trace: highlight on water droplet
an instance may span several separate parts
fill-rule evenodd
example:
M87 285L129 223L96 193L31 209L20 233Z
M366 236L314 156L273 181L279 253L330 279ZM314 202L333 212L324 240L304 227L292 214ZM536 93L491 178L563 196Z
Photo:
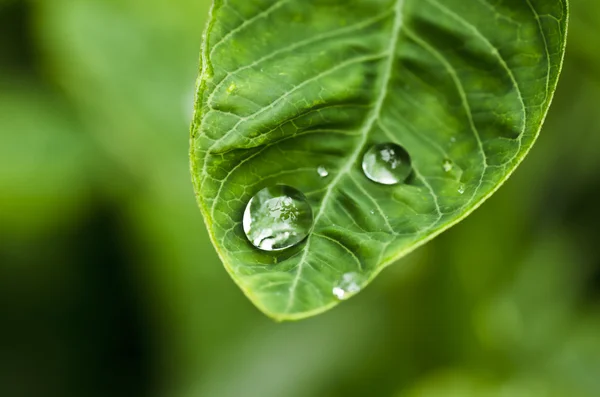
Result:
M461 184L458 189L458 193L462 195L463 194L465 193L466 189L465 185L463 184Z
M444 171L444 172L448 172L452 171L453 167L454 167L452 161L447 159L446 158L443 162L442 167Z
M375 182L386 185L392 185L404 182L412 172L411 161L410 156L406 150L400 146L394 143L385 143L372 146L365 154L363 158L362 167L365 174L369 179Z
M248 202L243 218L243 229L249 241L256 247L265 251L277 251L292 247L300 243L310 234L313 223L313 213L311 207L303 193L292 187L284 185L275 185L261 190Z
M318 173L320 177L324 178L328 176L329 176L329 171L323 166L319 166L317 170Z
M340 300L345 300L356 294L361 290L364 279L359 273L349 272L350 273L345 273L332 289L332 292L335 297Z

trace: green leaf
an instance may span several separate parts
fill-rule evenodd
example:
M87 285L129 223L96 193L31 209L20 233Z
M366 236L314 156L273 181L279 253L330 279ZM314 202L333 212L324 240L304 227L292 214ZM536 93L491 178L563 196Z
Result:
M201 72L191 139L191 166L197 197L214 244L229 273L247 295L264 313L278 320L299 319L320 313L339 303L331 291L346 273L356 273L362 288L384 268L460 221L491 196L516 168L535 142L555 91L565 48L568 9L566 0L216 0L204 38ZM314 211L314 230L300 246L280 252L264 252L253 247L243 233L242 218L247 203L260 189L277 184L291 185L306 194ZM387 186L371 182L360 168L363 155L372 145L387 142L399 144L412 156L413 173L405 183ZM325 167L330 175L319 176L318 167Z

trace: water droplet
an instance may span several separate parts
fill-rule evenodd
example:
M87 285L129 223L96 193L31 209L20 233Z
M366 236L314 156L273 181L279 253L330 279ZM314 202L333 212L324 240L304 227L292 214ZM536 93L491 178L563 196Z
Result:
M228 92L226 93L231 94L236 90L237 86L235 82L233 82L228 86L227 91Z
M453 164L451 160L445 159L442 166L444 171L448 173L448 172L452 171L453 167Z
M400 146L393 143L385 143L372 146L364 155L362 165L363 170L368 178L373 181L381 184L392 185L404 182L411 173L411 161L410 156L406 150Z
M260 190L249 202L244 213L243 222L244 232L251 243L258 248L267 251L276 251L285 249L301 243L310 233L313 223L313 215L311 207L303 193L294 188L283 185L277 185Z
M451 137L450 140L451 143L455 143L456 141L456 137Z
M343 275L340 281L336 284L332 290L335 297L340 300L345 300L358 293L361 289L361 284L363 280L362 276L359 274L354 272L350 272Z
M462 184L459 186L458 193L462 195L463 194L465 193L466 189L465 185L463 184Z
M375 213L375 210L371 210L370 213L372 215L376 214Z
M329 171L323 166L319 166L317 170L318 173L320 177L324 178L328 176L329 176Z

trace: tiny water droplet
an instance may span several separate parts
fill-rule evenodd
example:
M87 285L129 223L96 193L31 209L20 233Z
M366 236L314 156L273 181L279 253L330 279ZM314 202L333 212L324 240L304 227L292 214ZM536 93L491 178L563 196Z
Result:
M227 91L228 92L226 93L231 94L236 90L237 86L235 82L233 82L228 86Z
M456 141L456 137L451 137L450 140L451 143L455 143Z
M329 176L329 171L323 166L319 166L317 170L318 173L320 177L324 178L328 176Z
M375 213L375 210L371 210L370 213L372 215L376 214Z
M386 185L392 185L404 182L408 177L412 171L411 166L411 161L410 156L406 150L397 144L391 143L373 145L364 155L362 165L363 170L368 178L375 182Z
M465 193L466 189L464 184L462 184L459 186L458 193L462 195L463 194Z
M444 171L448 173L448 172L452 171L453 167L453 164L451 160L445 159L442 166Z
M261 190L249 201L244 213L243 222L243 229L250 242L256 247L265 251L277 251L289 248L302 242L310 233L313 223L313 215L311 207L303 193L294 188L283 185L277 185Z
M337 299L341 300L345 300L358 293L361 289L361 285L363 281L363 277L359 274L354 272L348 272L350 273L345 273L332 289L332 292Z

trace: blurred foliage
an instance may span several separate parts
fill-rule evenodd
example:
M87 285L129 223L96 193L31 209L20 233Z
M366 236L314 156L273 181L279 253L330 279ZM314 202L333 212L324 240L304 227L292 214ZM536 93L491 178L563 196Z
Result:
M34 396L171 396L184 397L485 396L596 396L600 394L600 254L598 239L600 179L600 64L600 3L592 0L573 0L569 52L557 97L538 146L507 185L470 218L384 273L365 293L327 314L301 323L275 324L256 311L229 279L211 247L193 197L187 162L188 129L201 35L209 1L101 0L4 0L0 2L0 352L0 395L9 397Z

